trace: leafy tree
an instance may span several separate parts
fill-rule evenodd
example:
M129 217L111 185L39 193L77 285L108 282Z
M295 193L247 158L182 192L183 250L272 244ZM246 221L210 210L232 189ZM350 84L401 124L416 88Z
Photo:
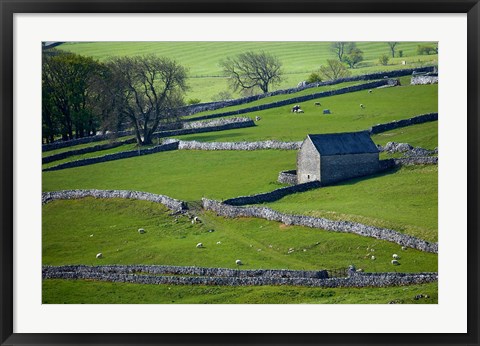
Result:
M63 140L68 140L74 138L74 134L78 138L88 135L94 134L97 126L97 120L95 115L90 107L90 87L92 78L97 73L99 66L98 62L90 58L71 53L66 53L54 50L50 50L48 53L44 53L42 59L42 120L44 127L44 133L47 137L47 142L52 140L54 135L61 135Z
M344 61L348 64L350 68L354 68L358 65L357 64L364 60L363 55L363 51L362 51L358 48L353 48L348 54L344 56Z
M388 65L389 59L390 59L388 55L385 54L381 56L380 55L379 62L382 65Z
M234 57L229 57L221 61L220 65L223 69L224 74L229 77L229 83L234 91L241 90L247 93L251 93L255 88L259 88L264 93L268 93L270 85L278 84L281 80L282 73L281 68L282 64L278 58L270 54L263 52L257 53L251 51L239 54Z
M422 55L438 54L438 46L430 45L418 45L417 48L417 54Z
M151 145L154 132L158 130L161 125L169 122L178 120L179 116L178 108L184 104L183 99L184 92L187 90L186 81L187 72L185 68L172 60L152 55L132 57L121 57L113 58L106 63L111 73L110 82L114 91L112 95L115 99L111 102L115 105L115 109L129 119L135 131L138 145Z
M347 77L351 75L350 71L348 71L345 65L341 62L337 60L332 59L328 59L326 65L322 65L319 70L320 77L324 80L333 80Z
M395 56L396 46L400 43L398 42L387 42L388 45L390 49L392 56L393 59Z

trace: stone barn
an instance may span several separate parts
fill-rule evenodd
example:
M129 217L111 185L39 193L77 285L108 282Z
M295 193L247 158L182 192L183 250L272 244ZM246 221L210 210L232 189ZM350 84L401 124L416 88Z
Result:
M322 134L309 134L302 144L297 156L297 183L304 183L312 181L320 181L321 183L328 184L356 177L368 175L378 172L379 168L379 151L377 147L370 137L369 132L365 132Z

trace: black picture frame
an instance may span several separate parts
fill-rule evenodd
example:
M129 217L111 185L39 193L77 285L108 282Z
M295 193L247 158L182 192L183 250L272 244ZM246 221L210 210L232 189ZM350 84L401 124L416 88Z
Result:
M385 0L237 0L168 0L126 0L120 1L98 0L73 1L59 0L20 1L0 0L1 22L1 81L0 168L1 194L0 217L1 227L0 238L1 244L0 263L1 267L0 284L0 304L0 345L154 345L221 344L250 345L285 344L292 345L329 344L384 345L389 344L430 345L478 345L479 313L479 232L478 216L479 176L479 113L480 77L479 66L480 32L479 27L480 7L479 0L395 0L391 1ZM13 16L17 13L237 13L248 13L460 13L467 13L468 69L468 128L467 132L468 150L468 282L468 332L464 334L329 334L187 334L21 334L13 332L13 227L13 182L15 178L13 168L14 153L13 140L13 40L14 31Z

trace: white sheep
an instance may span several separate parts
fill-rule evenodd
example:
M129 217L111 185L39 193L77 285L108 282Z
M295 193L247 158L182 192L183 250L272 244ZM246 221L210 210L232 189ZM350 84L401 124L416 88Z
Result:
M221 241L219 241L215 244L220 245L221 243Z
M371 260L376 260L376 257L372 255L371 258Z
M199 243L195 246L198 248L203 248L203 244L201 243Z
M238 259L235 261L236 265L242 265L243 264L241 260Z
M408 248L404 246L403 245L401 249L404 251L408 250L406 249Z
M397 254L393 254L392 257L394 259L399 259L399 256Z
M257 121L261 120L261 117L260 116L256 116L255 119Z
M360 104L360 108L363 109L366 107L362 104Z
M98 253L96 256L97 259L103 258L103 254L102 253Z
M392 260L391 263L393 265L399 265L399 262L396 260Z
M367 91L369 92L367 93L372 93L374 91L371 89Z
M146 231L142 228L139 228L138 231L139 234L144 234L145 232Z

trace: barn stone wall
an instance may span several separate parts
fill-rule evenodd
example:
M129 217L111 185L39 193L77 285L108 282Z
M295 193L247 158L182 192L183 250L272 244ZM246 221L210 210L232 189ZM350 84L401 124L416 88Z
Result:
M279 183L292 185L296 185L297 183L297 175L296 170L291 170L287 171L283 171L279 173L277 180Z
M313 144L310 139L307 138L302 145L300 149L297 154L297 183L300 184L309 182L314 181L320 181L320 156L317 150Z
M326 156L320 155L321 176L320 181L324 184L329 184L340 181L373 174L379 171L379 153L365 153L363 154L358 154L338 155Z

